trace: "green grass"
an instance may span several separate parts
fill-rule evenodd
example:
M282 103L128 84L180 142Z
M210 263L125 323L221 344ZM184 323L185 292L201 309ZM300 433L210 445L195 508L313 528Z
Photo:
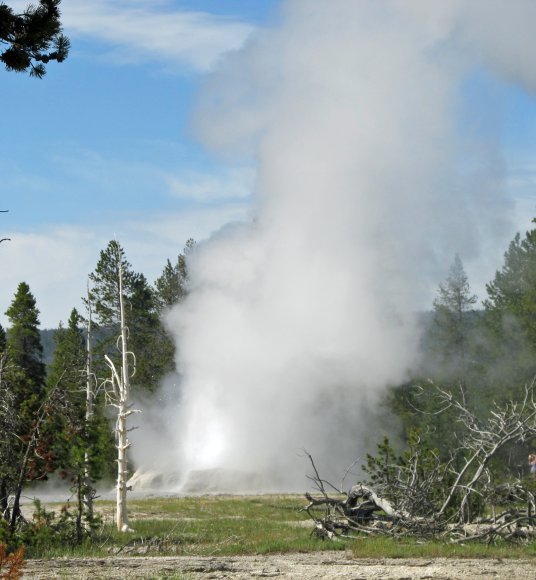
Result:
M210 496L179 498L153 498L144 500L130 501L128 505L130 512L142 512L149 515L154 514L160 516L165 515L184 518L212 519L214 516L226 518L242 518L299 521L308 520L306 514L298 511L307 503L299 496L268 496Z
M201 556L255 554L279 552L345 549L343 544L333 544L324 542L311 536L312 524L305 513L299 511L305 502L298 496L273 496L243 497L209 496L211 497L152 499L129 501L130 524L134 531L120 534L110 520L99 532L94 542L73 547L59 546L34 547L29 550L30 557L45 557L78 556L82 557L114 555L184 555ZM113 510L113 502L96 502L97 511L104 510L105 515ZM60 510L54 506L54 511Z
M127 533L117 533L112 520L114 504L110 502L96 502L97 511L103 511L105 523L92 543L88 542L76 547L46 545L28 550L28 557L85 557L159 555L219 556L226 555L257 554L349 549L356 558L449 557L485 557L502 558L534 556L536 546L488 545L475 543L464 545L380 537L372 538L365 537L350 541L329 542L311 536L313 524L306 514L299 510L307 503L302 496L280 496L211 496L191 498L153 498L128 502L130 524L134 531Z
M488 558L498 558L502 559L513 558L532 558L536 555L534 544L526 545L515 545L503 543L496 545L491 545L473 542L457 544L435 541L424 541L413 539L397 539L386 537L377 537L375 538L364 538L353 541L350 546L353 556L357 558Z

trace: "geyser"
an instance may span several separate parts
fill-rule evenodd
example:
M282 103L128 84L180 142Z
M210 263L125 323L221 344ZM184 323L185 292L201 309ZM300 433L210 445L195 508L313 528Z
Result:
M204 143L215 150L255 158L257 172L252 223L229 225L198 247L190 262L191 292L186 301L171 312L167 322L177 341L177 367L181 374L180 403L170 411L173 416L174 461L182 471L221 467L259 473L276 488L303 488L308 465L299 455L303 447L314 455L322 472L337 481L345 468L391 426L382 420L380 403L387 387L403 381L416 359L418 336L413 313L429 304L430 291L455 252L474 257L482 243L506 233L507 201L501 194L496 171L483 179L499 154L495 145L476 134L468 141L459 124L473 108L464 100L466 83L477 69L513 73L529 84L533 66L524 71L518 62L521 52L533 61L534 39L512 51L509 37L517 25L524 32L536 7L529 2L459 1L294 0L284 3L278 25L258 32L244 49L229 56L205 83L194 125Z

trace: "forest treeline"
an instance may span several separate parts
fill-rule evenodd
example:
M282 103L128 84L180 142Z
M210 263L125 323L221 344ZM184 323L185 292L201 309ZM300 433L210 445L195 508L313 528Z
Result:
M184 299L188 290L187 258L196 245L191 238L174 261L168 259L160 276L151 285L143 274L134 271L119 243L111 240L101 252L95 270L89 274L87 295L83 297L84 311L71 310L68 320L52 333L54 344L50 361L45 365L37 303L28 284L21 281L6 312L8 329L0 328L0 511L0 540L12 538L23 518L20 505L23 489L34 482L45 480L54 473L71 485L76 509L74 531L80 537L91 525L91 496L95 491L94 483L102 478L113 479L117 461L117 442L114 437L114 415L105 384L110 370L109 362L116 363L122 355L118 342L122 324L128 328L129 355L136 358L130 364L136 371L130 382L130 389L152 396L163 379L174 367L174 344L162 321L164 312ZM124 300L124 321L119 319L118 296Z
M315 523L315 534L324 539L387 536L399 539L405 536L456 543L478 541L494 544L499 542L534 543L536 538L536 386L536 233L534 228L523 236L517 234L505 252L503 265L486 287L487 296L480 306L472 290L460 257L455 256L447 277L439 286L431 311L422 315L421 363L406 384L393 386L389 394L390 410L399 417L400 450L386 436L378 444L376 454L367 454L358 481L347 491L341 489L336 497L331 491L336 488L323 479L310 455L316 495L305 494L310 504L305 508Z
M167 261L160 277L151 285L143 274L134 271L118 241L111 241L101 253L97 265L89 277L84 313L72 308L68 321L53 332L54 348L49 361L45 364L37 303L27 283L21 282L7 311L8 329L0 328L0 507L2 514L0 530L13 532L21 516L20 501L23 488L54 473L71 484L77 507L75 531L81 535L92 516L87 511L87 500L99 478L113 478L117 459L113 428L113 415L107 409L105 396L99 395L99 386L109 371L104 359L117 360L120 355L117 345L119 326L117 296L124 296L129 349L135 356L135 373L131 380L132 390L151 396L166 375L174 370L174 344L163 322L163 312L184 299L188 291L188 255L195 250L195 242L191 239L174 261ZM536 373L536 228L523 235L517 234L505 252L504 262L487 286L487 297L480 306L472 291L460 257L455 256L447 277L439 286L432 310L422 315L422 363L405 384L393 386L389 394L389 407L399 418L401 441L435 450L436 455L447 457L454 439L463 437L464 424L455 414L456 405L441 410L428 385L439 386L443 395L448 393L478 417L487 415L496 405L523 397L525 385L531 382ZM533 442L523 441L498 457L498 469L505 477L524 474L528 447ZM94 382L94 406L88 416L88 381ZM88 352L91 352L92 366L88 371ZM123 281L118 293L118 280Z
M463 438L463 424L453 406L443 410L434 394L437 386L449 393L478 418L484 419L497 408L524 397L526 386L532 384L536 373L536 228L522 236L518 233L510 243L504 255L504 262L493 278L486 286L486 297L480 305L472 290L460 257L455 256L447 277L439 286L432 310L422 315L421 364L408 382L392 389L390 401L391 407L401 420L403 441L407 442L417 433L421 444L438 450L441 456L447 457L454 442ZM508 449L495 460L497 469L505 475L522 476L528 472L527 456L534 442L528 441Z

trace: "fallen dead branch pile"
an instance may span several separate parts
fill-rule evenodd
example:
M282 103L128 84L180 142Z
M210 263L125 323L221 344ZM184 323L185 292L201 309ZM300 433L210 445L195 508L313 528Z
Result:
M525 389L523 400L495 407L485 420L481 420L450 392L432 385L441 413L447 409L455 411L461 434L454 438L449 458L441 460L436 451L423 445L418 432L410 436L409 449L402 457L396 457L386 438L380 446L378 457L368 456L368 464L364 468L369 480L353 486L347 493L321 478L311 455L307 453L313 469L311 479L316 489L316 494L306 493L308 504L304 509L315 523L314 533L320 537L332 539L369 535L409 536L432 539L446 539L453 542L480 540L491 542L501 539L520 542L536 540L536 483L533 477L501 480L502 475L493 470L493 459L508 446L529 444L536 436L536 403L533 383Z

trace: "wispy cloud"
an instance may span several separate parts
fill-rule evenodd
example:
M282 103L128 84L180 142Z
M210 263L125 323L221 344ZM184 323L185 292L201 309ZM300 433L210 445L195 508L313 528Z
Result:
M255 175L255 171L250 168L231 169L221 174L191 173L185 177L169 176L167 180L171 193L181 199L187 199L199 202L207 202L220 200L241 199L249 197L252 193L254 187Z
M203 207L168 213L144 215L144 219L134 219L111 223L97 223L90 226L76 226L60 224L37 227L26 231L2 229L2 237L10 237L11 241L0 244L0 254L2 261L0 272L0 286L3 290L0 312L0 323L5 326L7 322L3 314L8 307L20 282L27 282L35 296L40 313L41 326L45 328L56 327L60 320L66 321L72 308L82 309L81 298L85 293L87 276L95 268L100 252L112 238L118 239L125 249L127 257L135 270L144 273L151 282L160 275L167 259L174 259L182 251L185 241L192 237L200 242L227 223L247 219L249 208L244 202L214 207Z
M102 40L110 46L112 56L125 64L161 60L178 64L197 71L206 71L212 68L224 53L240 48L253 30L253 26L245 22L234 19L215 16L208 13L178 9L168 2L156 2L148 0L129 1L119 0L71 0L62 5L63 22L67 33L72 36L81 36Z
M71 38L79 36L102 41L109 45L111 57L122 63L132 64L157 60L179 65L195 71L203 72L212 69L224 53L241 48L254 28L250 23L234 18L217 16L204 12L177 8L176 3L168 1L140 0L69 0L61 3L62 21L66 32ZM27 0L14 0L9 3L14 9L22 11L28 4Z

